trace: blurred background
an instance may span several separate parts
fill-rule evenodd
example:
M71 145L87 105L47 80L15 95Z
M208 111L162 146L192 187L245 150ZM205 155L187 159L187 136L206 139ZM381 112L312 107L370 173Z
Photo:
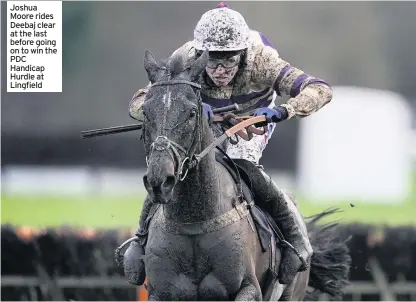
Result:
M204 12L215 7L217 2L86 2L63 2L63 93L6 93L3 88L1 98L2 278L6 267L14 278L3 297L8 300L49 298L54 300L83 299L126 300L137 299L134 289L98 292L60 290L62 285L93 284L74 281L56 281L52 276L121 275L112 260L113 249L135 230L145 194L142 179L145 168L144 154L139 132L82 140L79 131L135 123L128 115L128 104L133 94L149 82L143 67L144 49L150 49L157 58L166 58L178 47L192 39L193 29ZM310 74L324 79L334 87L334 101L317 113L303 120L292 120L279 124L260 162L278 185L297 195L303 215L312 215L332 206L343 210L336 217L352 237L351 244L353 263L351 274L354 283L344 298L356 300L415 300L416 238L416 95L414 91L416 75L416 40L412 38L416 27L416 3L408 2L232 2L228 5L242 13L250 27L263 33L272 41L283 59ZM56 252L52 258L45 253L64 244L59 240L67 240L73 265L68 265L67 270L57 268L67 257ZM32 257L31 249L37 250L36 267L33 260L18 272L12 263L16 256ZM94 252L91 271L68 272L78 263L84 265L86 260L80 254ZM1 2L2 42L6 39L6 2ZM36 276L31 287L15 276ZM127 287L125 281L100 281ZM42 291L37 282L42 279L48 286ZM2 71L2 87L6 86L4 67ZM368 266L374 254L378 264ZM2 66L6 66L6 56L1 57ZM2 43L2 53L6 53L6 44Z

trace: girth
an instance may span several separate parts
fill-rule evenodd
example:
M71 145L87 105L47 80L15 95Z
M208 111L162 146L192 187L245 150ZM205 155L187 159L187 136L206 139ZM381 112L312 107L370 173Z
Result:
M153 219L168 233L180 235L200 235L209 233L217 231L230 225L244 218L245 217L249 217L249 204L245 201L235 206L233 209L232 209L214 218L205 221L192 223L187 223L179 222L166 218L162 210L156 211Z

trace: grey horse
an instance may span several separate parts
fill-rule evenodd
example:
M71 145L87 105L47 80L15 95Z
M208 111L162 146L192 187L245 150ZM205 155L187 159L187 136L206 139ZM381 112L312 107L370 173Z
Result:
M173 56L164 62L157 61L151 53L146 50L144 65L152 85L143 105L144 122L142 132L148 168L143 180L149 198L153 204L153 212L143 259L146 270L149 300L298 300L312 297L307 292L308 284L332 297L339 298L348 282L349 265L350 261L348 249L344 241L338 239L339 234L334 226L319 227L315 224L320 218L335 212L331 211L320 214L307 225L302 221L303 231L308 234L315 251L308 270L298 274L291 284L281 286L276 275L281 257L280 242L273 232L267 236L270 225L258 218L265 214L251 202L247 192L247 181L239 182L238 169L233 170L232 161L218 158L225 158L225 153L218 157L218 140L204 115L200 95L199 78L208 60L207 51L190 65L185 65L181 57Z

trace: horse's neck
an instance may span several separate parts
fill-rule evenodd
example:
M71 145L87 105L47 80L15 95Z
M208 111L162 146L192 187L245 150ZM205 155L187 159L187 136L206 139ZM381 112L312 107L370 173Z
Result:
M231 203L221 199L221 182L218 178L216 163L214 152L211 152L203 158L202 158L198 166L195 170L190 171L184 181L177 183L173 195L174 197L172 203L164 205L164 211L167 218L178 221L185 222L193 222L204 221L218 216L231 208ZM209 135L203 135L205 138L201 145L202 150L214 139Z

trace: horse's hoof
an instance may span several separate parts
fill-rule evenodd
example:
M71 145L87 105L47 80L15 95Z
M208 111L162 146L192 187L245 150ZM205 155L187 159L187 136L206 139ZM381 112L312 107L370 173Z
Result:
M129 283L140 286L144 283L146 275L145 274L145 267L142 258L144 254L144 250L142 246L137 242L133 241L127 249L124 255L123 260L124 273L125 277Z

